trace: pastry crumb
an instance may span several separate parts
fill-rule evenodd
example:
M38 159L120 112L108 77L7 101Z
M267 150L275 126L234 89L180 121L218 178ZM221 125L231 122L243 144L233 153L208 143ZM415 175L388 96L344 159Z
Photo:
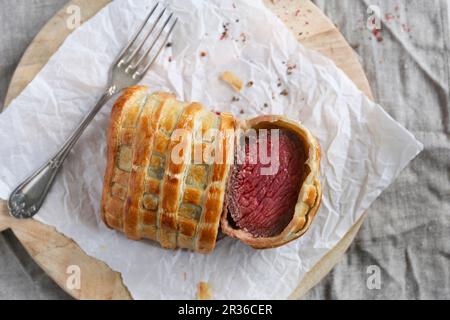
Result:
M200 282L197 287L197 300L212 300L212 292L210 287L208 283L204 282Z
M225 71L221 76L221 80L222 80L230 85L235 91L239 92L242 90L243 86L243 81L238 77L236 75L229 71Z

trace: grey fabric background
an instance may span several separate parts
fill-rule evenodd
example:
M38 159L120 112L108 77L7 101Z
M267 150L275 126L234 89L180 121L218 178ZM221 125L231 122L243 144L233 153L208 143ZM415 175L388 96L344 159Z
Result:
M306 299L450 299L450 127L449 78L450 72L449 3L444 0L389 1L385 0L315 0L315 2L338 27L359 55L377 101L398 121L415 134L425 145L425 150L401 175L395 182L374 204L369 211L369 216L345 257L321 283L307 294ZM0 111L10 79L22 54L35 35L48 19L65 4L67 0L0 0ZM10 231L0 233L0 299L66 299L70 298L32 261ZM378 41L366 28L368 5L379 5L384 20L381 33L382 41ZM371 290L367 287L368 269L371 265L380 269L381 288Z

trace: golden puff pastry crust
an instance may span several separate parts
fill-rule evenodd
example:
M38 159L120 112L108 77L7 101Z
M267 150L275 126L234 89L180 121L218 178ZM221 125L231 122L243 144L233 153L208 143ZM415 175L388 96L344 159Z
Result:
M196 150L203 150L218 142L203 135L210 128L222 133L233 131L235 124L232 116L224 113L218 114L204 110L200 104L179 102L172 94L158 92L153 94L148 94L148 87L138 86L127 89L114 105L111 116L107 139L107 162L101 206L102 218L108 227L124 232L128 238L136 240L145 238L159 242L162 247L171 249L183 248L203 253L209 253L214 249L224 202L224 197L230 165L226 161L209 163L191 161ZM230 157L229 148L224 147L223 152L224 159ZM222 143L227 144L228 136L224 133ZM174 158L172 154L177 154L179 159Z
M247 121L241 122L237 125L243 130L252 129L268 129L273 128L286 129L296 134L302 143L307 156L303 172L303 179L299 194L292 219L282 232L276 235L269 237L256 237L249 232L245 230L238 229L232 221L230 214L225 205L221 221L222 232L229 236L240 240L256 249L263 249L279 247L300 237L308 230L317 212L321 202L322 193L321 186L319 179L320 163L320 147L317 141L310 131L298 122L286 118L282 116L269 116L265 115Z

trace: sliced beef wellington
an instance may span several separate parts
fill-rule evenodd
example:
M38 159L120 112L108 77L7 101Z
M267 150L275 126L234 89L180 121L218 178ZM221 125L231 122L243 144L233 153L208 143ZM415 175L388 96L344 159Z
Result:
M319 171L320 151L318 143L308 130L298 123L279 116L263 116L241 123L242 130L255 129L257 137L256 148L252 149L252 141L245 139L242 156L236 158L244 161L236 162L231 170L228 182L223 216L221 220L222 231L227 235L238 239L255 248L260 249L278 247L299 237L308 229L319 207L321 198L321 190L318 178ZM275 168L266 173L262 169L271 167L266 159L272 159L276 164ZM267 129L278 129L278 137L273 137ZM263 160L260 151L255 155L254 150L264 150L268 158ZM278 151L278 157L270 153L274 150ZM271 147L277 138L277 148Z
M296 122L279 117L260 117L244 122L238 122L231 114L208 112L199 103L187 103L176 100L172 94L157 92L149 95L147 87L138 86L126 90L113 106L107 137L107 162L101 206L102 218L106 225L122 232L130 239L138 240L144 238L154 240L167 249L183 248L203 253L210 253L215 247L221 225L222 233L239 239L256 248L268 248L281 245L298 237L307 230L319 206L321 194L318 178L319 164L319 146L308 130ZM265 129L279 128L279 170L269 175L260 175L260 169L268 169L256 160L233 165L236 146L234 138L236 129L254 128L258 133ZM205 158L206 150L213 150L218 145L223 146L213 162ZM269 135L256 140L271 149L273 136ZM244 149L247 158L252 156L249 149ZM213 137L207 133L212 129L217 133Z

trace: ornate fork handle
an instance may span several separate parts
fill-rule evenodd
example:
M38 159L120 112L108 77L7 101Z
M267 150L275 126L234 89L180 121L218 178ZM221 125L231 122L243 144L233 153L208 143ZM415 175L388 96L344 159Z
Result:
M95 106L89 112L80 123L55 155L14 190L9 198L8 207L12 216L21 219L25 219L33 217L39 210L44 202L45 198L54 182L56 177L68 155L83 133L95 116L103 106L117 91L116 86L111 86L103 95Z

